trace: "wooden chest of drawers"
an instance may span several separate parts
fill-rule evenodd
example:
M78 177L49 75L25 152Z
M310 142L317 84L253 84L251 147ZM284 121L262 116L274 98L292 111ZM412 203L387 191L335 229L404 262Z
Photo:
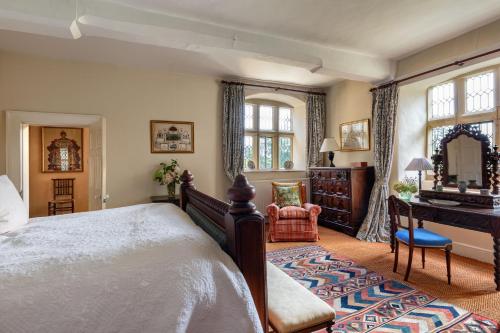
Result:
M374 180L374 167L368 167L338 168L324 167L310 168L311 194L311 202L322 207L322 212L318 220L321 225L336 229L352 236L356 235L360 227L367 212L369 199Z

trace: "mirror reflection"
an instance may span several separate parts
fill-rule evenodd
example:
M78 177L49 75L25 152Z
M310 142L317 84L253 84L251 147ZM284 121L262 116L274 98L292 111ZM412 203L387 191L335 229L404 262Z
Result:
M448 186L452 186L457 184L461 181L465 181L469 188L482 188L482 148L481 143L482 142L463 134L447 143Z

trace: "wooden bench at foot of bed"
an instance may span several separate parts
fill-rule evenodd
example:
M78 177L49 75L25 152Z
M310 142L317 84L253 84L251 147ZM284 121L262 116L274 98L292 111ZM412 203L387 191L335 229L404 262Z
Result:
M268 262L267 267L268 307L269 320L273 330L279 333L284 333L313 332L321 329L326 328L327 332L331 333L335 317L335 312L333 308L312 293L274 265Z

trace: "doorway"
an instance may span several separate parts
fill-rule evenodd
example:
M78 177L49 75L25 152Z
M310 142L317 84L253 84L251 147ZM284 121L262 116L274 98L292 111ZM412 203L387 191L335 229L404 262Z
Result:
M87 128L88 134L88 157L87 161L88 179L88 191L87 196L88 210L97 210L105 208L107 196L106 191L106 152L105 148L106 136L105 120L102 116L92 115L70 114L41 112L19 111L6 111L6 150L7 174L19 191L27 208L30 208L30 128L51 126L56 127L64 127Z
M30 125L29 132L29 217L38 217L63 213L84 212L89 210L89 199L88 192L89 188L88 165L89 137L89 128L46 127ZM66 184L61 188L59 184Z

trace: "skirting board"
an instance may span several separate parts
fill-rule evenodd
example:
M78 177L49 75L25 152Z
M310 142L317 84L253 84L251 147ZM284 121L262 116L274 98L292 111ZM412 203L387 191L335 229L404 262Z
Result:
M493 249L490 250L478 247L472 245L459 242L453 242L453 253L466 257L490 264L493 264L494 257L493 256Z

